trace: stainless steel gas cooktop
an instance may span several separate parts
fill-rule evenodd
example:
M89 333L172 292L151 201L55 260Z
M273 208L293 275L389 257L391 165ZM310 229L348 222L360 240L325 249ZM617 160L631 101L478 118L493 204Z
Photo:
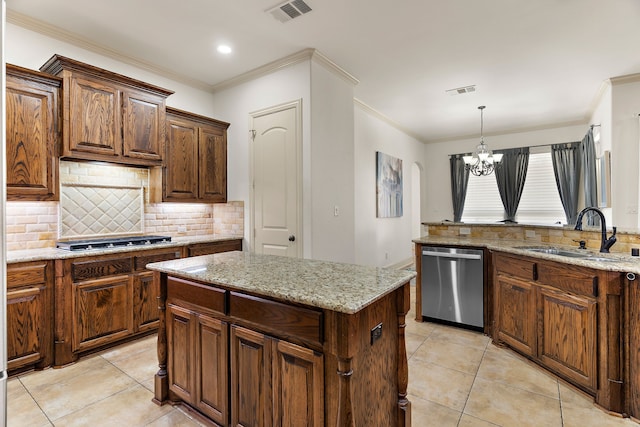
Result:
M73 251L120 247L141 246L150 245L160 243L171 242L171 237L167 236L148 236L133 236L117 238L92 239L84 240L80 240L60 241L56 243L56 248Z

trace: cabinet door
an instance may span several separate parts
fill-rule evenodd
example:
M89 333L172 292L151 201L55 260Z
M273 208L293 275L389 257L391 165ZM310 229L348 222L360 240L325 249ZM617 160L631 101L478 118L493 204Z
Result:
M194 316L189 310L169 303L167 314L167 329L168 363L167 370L169 378L169 390L187 403L192 403L194 399L195 367L193 363L193 356L195 353L195 339L193 330Z
M139 273L133 276L133 303L134 331L139 332L146 331L152 329L156 329L159 324L159 317L158 302L157 298L159 294L157 287L153 280L153 272L146 272L144 273Z
M132 287L129 275L112 277L73 284L73 305L74 331L73 335L74 343L73 351L77 351L95 347L126 337L133 333Z
M535 343L535 297L534 286L528 283L511 277L498 274L495 285L496 326L499 340L524 353L533 356L536 350Z
M69 110L65 115L65 120L69 120L69 132L66 149L72 152L81 152L101 155L116 156L121 154L120 92L117 88L89 78L74 77L70 78L70 103Z
M232 326L231 331L231 418L233 427L257 427L262 426L266 427L272 425L271 402L271 351L272 340L262 334L236 326Z
M165 200L182 200L193 201L197 200L198 188L198 128L190 122L172 119L168 119L167 124L168 146L166 151L165 188Z
M45 287L43 283L41 286L37 286L12 290L8 290L6 314L7 324L6 328L7 334L7 366L8 370L34 364L45 358L45 354L48 350L44 339L47 335L45 329L48 322L46 318L46 308Z
M225 425L228 421L228 362L228 325L224 322L202 314L197 314L197 320L195 364L196 368L195 401L195 406L212 420L221 425Z
M58 111L58 88L9 75L11 68L7 66L6 101L6 187L8 200L57 200L57 165L58 133L56 128Z
M162 155L164 148L165 133L164 126L165 109L164 98L129 90L123 93L123 156L127 157L147 160L158 163L162 162Z
M219 128L209 127L203 127L199 129L199 199L211 202L227 202L227 146L225 134L227 132Z
M538 348L540 360L550 368L574 382L595 391L597 387L597 373L596 340L597 336L596 321L596 301L591 298L576 296L546 288L540 288L540 329L538 335L539 344Z
M274 411L273 426L324 426L324 402L323 395L324 383L323 358L321 354L317 354L313 351L285 341L278 341L274 348L273 365L273 405Z

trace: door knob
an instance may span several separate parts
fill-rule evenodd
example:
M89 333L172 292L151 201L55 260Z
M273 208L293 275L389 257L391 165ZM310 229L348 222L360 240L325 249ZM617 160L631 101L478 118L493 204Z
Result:
M294 235L290 235L288 239L290 242L294 242L295 241L295 237Z

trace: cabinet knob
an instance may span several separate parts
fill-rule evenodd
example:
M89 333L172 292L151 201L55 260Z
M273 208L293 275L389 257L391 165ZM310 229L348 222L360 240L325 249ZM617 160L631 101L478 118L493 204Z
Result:
M290 235L288 239L290 242L294 242L295 241L295 237L294 235Z

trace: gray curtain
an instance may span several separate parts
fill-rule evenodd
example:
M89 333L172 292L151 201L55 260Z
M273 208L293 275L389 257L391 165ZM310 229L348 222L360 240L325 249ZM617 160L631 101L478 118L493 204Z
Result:
M451 191L454 215L454 222L460 222L463 213L467 190L469 175L469 171L465 168L465 164L462 157L464 155L460 154L461 155L450 155L450 162Z
M566 144L555 144L551 146L551 152L555 178L561 201L565 212L567 223L573 226L576 222L578 211L578 203L579 181L581 168L580 141Z
M494 152L503 154L502 161L496 165L495 172L497 185L505 212L504 217L504 222L515 222L516 213L521 197L527 173L529 157L529 148L526 147L503 150L495 150Z
M582 166L583 167L584 177L585 207L597 207L597 190L596 161L595 144L593 138L593 131L591 127L583 139L580 146ZM600 218L593 212L587 212L587 224L591 226L599 225Z

